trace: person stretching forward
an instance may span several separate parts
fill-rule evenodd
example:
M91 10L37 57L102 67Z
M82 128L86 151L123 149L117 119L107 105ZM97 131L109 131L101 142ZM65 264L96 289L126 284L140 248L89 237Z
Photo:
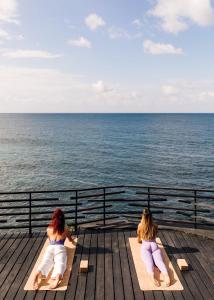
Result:
M65 228L65 221L64 214L62 210L58 208L53 213L51 221L47 229L47 233L49 240L49 244L45 252L42 260L38 268L36 275L35 274L33 285L34 289L39 289L39 281L41 281L41 277L43 276L47 277L52 268L51 282L50 287L52 289L57 287L61 281L63 277L65 271L67 267L67 253L66 249L64 245L65 239L68 238L68 240L72 242L74 241L68 229L69 228Z
M141 250L141 257L146 266L147 271L155 285L160 287L160 283L158 281L155 277L154 272L154 268L155 266L163 273L164 277L165 286L168 287L170 284L170 280L167 269L162 257L160 248L158 246L155 240L155 239L157 235L157 230L158 226L155 224L153 222L151 214L147 208L145 208L143 212L142 218L140 223L139 223L137 231L138 241L140 243L142 243Z

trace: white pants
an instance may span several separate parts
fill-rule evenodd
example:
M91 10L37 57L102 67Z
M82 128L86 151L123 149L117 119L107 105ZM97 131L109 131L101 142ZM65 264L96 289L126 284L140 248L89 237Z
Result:
M60 274L63 277L65 271L67 266L67 254L66 249L64 245L48 245L42 260L37 270L47 277L50 271L53 269L52 273L51 278L56 278L56 276Z

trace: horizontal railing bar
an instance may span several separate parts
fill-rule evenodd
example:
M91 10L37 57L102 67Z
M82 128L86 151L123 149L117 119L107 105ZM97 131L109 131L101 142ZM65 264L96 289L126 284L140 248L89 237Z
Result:
M32 210L34 208L40 208L44 207L48 208L52 207L56 207L56 203L52 204L48 203L50 204L33 205L31 205ZM18 206L10 206L4 207L0 207L0 211L2 209L17 209L17 208L19 209L24 208L29 209L29 205L23 206L24 205L20 206L16 205ZM57 207L70 207L70 206L74 207L75 205L75 203L59 203L58 202ZM80 205L82 205L82 203L77 204Z
M9 203L23 202L27 202L30 200L28 199L0 199L0 204L1 202L6 203L4 202ZM38 198L36 199L31 199L32 203L34 201L57 201L60 199L58 198Z
M103 186L88 188L80 189L82 188L76 189L66 189L54 190L50 190L32 191L33 190L26 191L8 192L0 192L0 195L21 194L29 194L48 193L63 193L74 192L78 191L79 192L93 190L97 190L105 188L107 189L114 188L122 188L126 187L124 185L120 185L116 186L112 185L114 186Z
M9 216L24 215L29 215L29 212L12 212L10 213L0 213L0 216ZM49 216L52 215L53 211L52 210L50 211L45 211L39 212L41 211L35 212L31 212L31 215L35 215L48 214ZM68 211L64 211L64 214L73 213L76 211L74 210L70 210Z
M106 215L113 215L115 214L120 215L122 213L138 214L139 214L141 218L142 214L142 211L119 211L121 212L115 211L106 211ZM96 212L92 211L94 212L89 212L86 214L95 215L97 214L98 216L99 214L101 215L104 213L102 212ZM156 213L156 211L152 211L152 213ZM157 213L160 213L158 212L162 213L162 211L158 211Z
M189 191L206 192L214 192L214 189L210 189L196 188L183 188L167 187L162 187L150 185L149 186L145 185L126 185L123 187L128 188L139 188L148 189L148 188L152 189L169 190L185 191Z
M31 222L44 221L50 221L50 218L39 218L35 219L31 219ZM28 219L16 219L16 222L27 222L29 221L29 217ZM74 217L66 217L66 222L67 220L71 220L75 219L75 215ZM81 219L87 217L83 215L84 216L78 216L77 219Z
M150 192L150 194L149 192L150 196L160 196L175 197L181 197L182 199L182 197L186 198L184 197L189 198L194 198L194 193L193 195L179 194L181 195L177 194L173 194L169 193L171 194L159 193L154 193ZM148 195L148 192L136 192L136 194L141 195Z
M35 208L48 207L46 208L52 207L56 207L56 205L54 204L50 204L44 205L46 204L42 205L44 204L40 205L32 205L31 207L32 209ZM68 207L72 206L70 207L75 207L75 203L59 203L58 202L57 207ZM83 204L81 203L77 204L81 206Z
M114 198L116 199L106 199L105 202L131 202L129 201L133 202L131 201L136 202L148 202L148 199L133 199L135 198L131 199L120 199ZM149 201L167 201L167 199L152 199ZM103 200L101 199L93 199L95 200L90 200L92 203L92 201L97 202L103 202Z
M173 197L180 198L178 197L189 198L194 198L191 200L194 200L195 195L193 194L194 195L179 194L181 195L177 194L173 194L155 193L150 192L150 196L154 195L157 196L164 196ZM213 200L214 198L214 197L210 196L203 196L197 195L197 200L204 199ZM148 192L136 192L136 194L148 195ZM194 192L193 190L192 192Z
M164 209L174 210L185 211L194 211L192 212L196 211L193 209L183 207L185 208L183 208L179 207L181 208L176 207L164 206L162 206L150 205L151 208ZM210 211L211 210L203 209L197 209L197 212L205 212L209 213ZM133 203L130 203L129 206L136 207L141 207L141 205Z
M87 195L83 196L84 195L78 195L78 200L81 199L88 198L99 197L104 196L104 193L100 193L100 194ZM105 193L106 197L108 195L112 195L125 193L125 191L120 191L116 192L107 192ZM75 197L70 197L71 200L75 200L77 198Z

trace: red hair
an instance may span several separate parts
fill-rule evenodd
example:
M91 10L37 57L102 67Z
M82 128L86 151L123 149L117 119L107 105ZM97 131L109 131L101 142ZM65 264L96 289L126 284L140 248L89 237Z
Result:
M65 219L63 211L60 209L58 208L54 210L51 221L49 225L49 226L53 228L53 232L56 233L56 232L60 234L62 234L64 232L65 224Z

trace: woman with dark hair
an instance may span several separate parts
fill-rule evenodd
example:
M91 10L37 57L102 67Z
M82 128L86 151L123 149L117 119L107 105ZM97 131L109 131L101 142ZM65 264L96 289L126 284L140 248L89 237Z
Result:
M43 258L39 266L36 274L34 280L34 289L39 289L39 282L42 276L47 277L52 268L51 282L50 287L52 290L58 286L62 279L67 266L67 254L66 249L64 245L65 239L68 238L73 243L73 239L69 230L65 225L65 219L63 211L57 207L53 213L51 221L47 229L47 233L49 240L49 244L46 250Z
M152 216L150 212L146 207L143 212L143 213L141 221L138 226L137 232L138 238L138 243L142 243L141 250L141 256L146 266L148 274L149 274L152 280L156 286L160 286L160 284L154 275L154 268L155 266L162 272L164 276L165 285L167 288L170 284L170 280L167 269L162 257L160 248L158 246L155 240L157 233L158 226L157 225L153 223Z

